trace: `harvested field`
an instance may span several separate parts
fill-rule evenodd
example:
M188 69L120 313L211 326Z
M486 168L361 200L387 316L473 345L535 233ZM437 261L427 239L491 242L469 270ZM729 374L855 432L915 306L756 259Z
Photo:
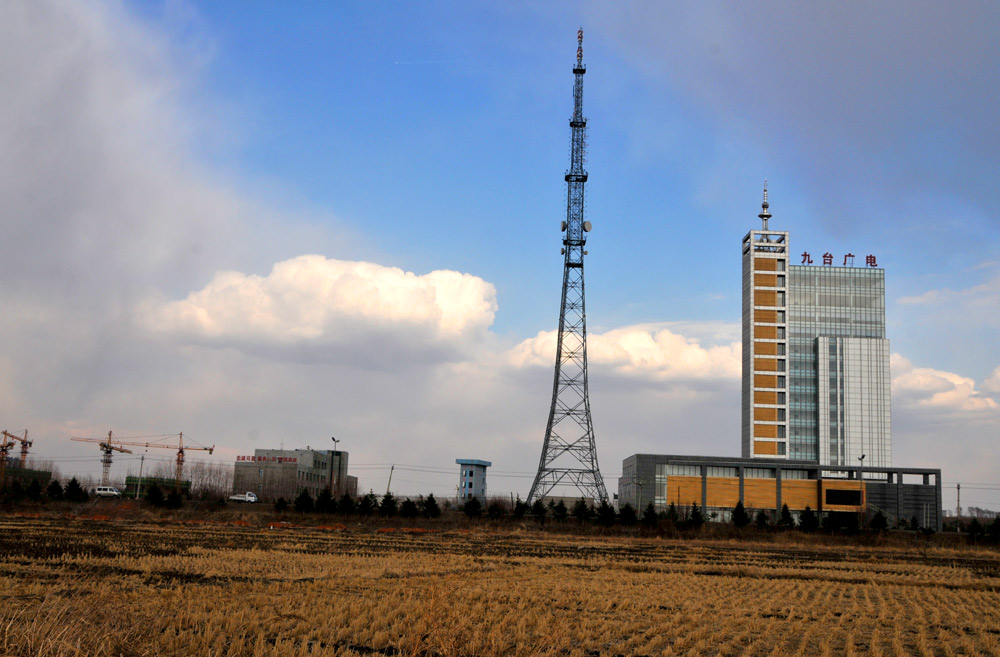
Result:
M120 520L0 516L0 653L7 655L411 655L437 656L576 655L1000 655L1000 554L990 549L925 547L855 547L797 544L556 536L530 531L437 531L334 525L326 528L254 527L225 524L173 524Z

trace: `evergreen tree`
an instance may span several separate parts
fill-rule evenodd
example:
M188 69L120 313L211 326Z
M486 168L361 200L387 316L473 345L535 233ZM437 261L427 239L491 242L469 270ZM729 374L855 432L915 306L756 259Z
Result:
M53 479L48 486L46 490L46 493L50 500L55 501L63 500L64 495L64 491L62 486L57 480Z
M966 529L970 542L976 542L983 533L983 529L981 524L978 519L974 517L968 524Z
M634 508L628 502L619 510L619 521L623 526L630 527L636 525L638 522L638 517Z
M328 487L324 487L319 493L316 498L315 505L315 512L326 514L334 512L336 509L336 503L333 497L331 489Z
M870 529L877 532L885 531L888 527L888 519L880 508L872 518L869 524Z
M986 530L986 536L991 543L996 544L1000 543L1000 514L994 517L992 522Z
M562 499L552 507L553 515L554 519L560 522L565 521L568 516L569 511Z
M654 502L650 501L643 512L641 520L642 525L648 529L655 529L659 522L659 517L655 509Z
M314 501L307 488L303 488L293 502L293 507L296 512L301 514L313 512L314 508Z
M415 502L411 499L407 498L400 504L399 513L402 518L411 519L417 517L420 512Z
M811 533L816 531L819 526L819 521L814 511L807 505L800 515L799 524L799 529L804 532ZM783 509L787 509L786 505Z
M392 492L387 492L383 497L379 505L379 515L383 517L393 517L396 515L398 508L397 501L391 493Z
M756 527L760 530L767 530L769 527L769 519L767 513L763 510L758 510L756 515L755 522Z
M614 509L606 500L602 500L596 511L596 517L598 524L604 527L608 527L612 526L617 518L617 515Z
M168 493L164 502L164 506L169 509L177 509L181 508L183 499L182 495L174 489Z
M702 513L701 508L699 505L693 503L691 511L687 521L687 526L691 529L699 530L704 523L704 517Z
M522 520L529 510L529 506L523 501L522 501L519 496L516 499L512 514L516 520Z
M345 493L339 500L337 504L337 512L342 515L348 516L354 513L356 509L354 500L349 494Z
M679 513L676 506L675 502L670 502L667 509L665 513L665 519L674 525L678 524L679 520Z
M737 528L742 528L747 526L750 522L750 517L746 510L742 501L737 501L737 502L732 512L732 524Z
M487 510L487 514L489 518L494 520L498 520L502 518L504 514L504 507L499 503L497 501L493 501L488 505Z
M479 499L475 497L473 497L466 501L462 509L466 516L470 518L479 518L482 514L482 505Z
M158 485L154 484L147 489L146 498L150 505L154 507L162 507L164 504L164 495ZM67 486L67 497L69 497L69 486Z
M289 505L287 500L283 497L279 497L274 504L274 508L276 512L281 513L287 511Z
M424 501L423 508L423 515L427 518L433 519L438 518L441 514L441 510L433 494L431 492Z
M537 499L531 506L531 515L535 517L540 524L544 524L545 519L548 509L541 499Z
M581 497L580 499L575 502L572 511L572 515L578 522L583 523L587 521L591 516L591 510L585 499Z
M64 491L64 498L71 502L76 503L88 502L89 496L74 476L68 483Z
M367 517L375 513L378 507L378 500L374 493L370 492L363 496L360 501L357 508L358 514L364 517Z
M912 516L910 521L910 525L909 527L910 529L915 531L920 529L920 524L916 516Z
M25 494L25 490L19 481L15 479L8 488L8 494L10 499L15 502L21 500Z
M795 528L795 521L789 509L787 504L783 504L781 509L780 520L780 525L786 529L791 529Z
M33 479L27 488L27 495L29 499L36 502L41 499L43 492L40 482L36 479Z

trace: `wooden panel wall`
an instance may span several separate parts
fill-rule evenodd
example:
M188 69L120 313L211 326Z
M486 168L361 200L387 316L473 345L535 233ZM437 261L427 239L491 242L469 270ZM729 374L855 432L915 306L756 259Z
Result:
M722 507L733 508L739 500L739 481L738 477L708 477L706 494L707 502L707 506Z
M788 505L789 509L794 510L803 510L807 505L814 511L819 508L818 483L816 480L782 480L782 503Z
M744 504L746 508L767 509L774 509L776 505L776 480L772 479L744 479Z
M758 425L754 424L754 436L760 438L777 438L777 425L767 424L762 424ZM777 452L771 452L772 454Z
M757 274L754 278L755 286L766 287L775 287L777 282L775 274Z
M777 371L778 367L778 360L771 358L754 358L754 369L757 371Z
M755 326L754 329L755 337L766 339L777 339L777 327L771 326Z
M674 475L668 475L667 480L667 503L673 502L680 506L690 506L692 503L700 505L702 500L702 490L701 477L697 477Z
M777 455L777 447L778 443L769 441L754 441L754 453L758 455ZM776 425L759 425L759 427L769 426L773 427Z
M754 374L754 388L773 388L777 386L777 377L773 375L760 375Z
M758 355L777 355L777 343L771 342L754 342L754 353Z
M777 393L772 391L760 391L755 393L754 398L755 403L764 404L777 404Z
M768 271L777 271L777 260L769 258L754 258L754 264L755 270Z

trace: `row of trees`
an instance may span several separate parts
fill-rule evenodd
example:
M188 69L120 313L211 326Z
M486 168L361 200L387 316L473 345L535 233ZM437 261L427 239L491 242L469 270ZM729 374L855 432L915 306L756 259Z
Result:
M72 478L65 487L56 479L51 480L47 486L43 487L38 479L33 479L27 486L23 486L18 480L13 480L0 491L0 501L7 503L15 503L25 500L43 503L51 501L67 501L77 503L89 501L89 494L76 478Z
M380 499L372 491L356 500L346 493L336 500L329 488L324 488L314 500L307 489L303 489L291 503L291 507L298 513L312 513L369 516L413 518L421 517L436 518L441 515L441 508L432 493L426 497L420 496L416 499L406 498L399 500L388 492ZM283 512L289 509L289 502L283 498L279 498L274 505L276 511Z

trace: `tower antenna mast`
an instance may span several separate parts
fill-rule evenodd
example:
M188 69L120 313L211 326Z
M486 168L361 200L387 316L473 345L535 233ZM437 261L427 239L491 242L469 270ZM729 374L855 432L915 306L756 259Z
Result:
M608 496L598 466L589 400L587 364L584 280L584 263L586 235L591 229L590 221L584 221L584 185L589 176L584 168L586 153L586 120L583 115L583 77L586 71L583 61L583 28L578 31L578 48L574 76L574 111L571 120L571 165L565 176L567 184L567 220L562 222L564 266L562 293L552 398L539 467L527 500L530 504L547 496L556 486L573 484L584 497L606 502Z

